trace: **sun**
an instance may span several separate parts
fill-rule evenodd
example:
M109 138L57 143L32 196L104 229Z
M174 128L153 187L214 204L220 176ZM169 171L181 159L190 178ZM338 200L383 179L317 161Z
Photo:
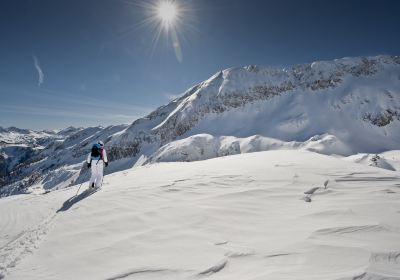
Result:
M181 38L185 39L183 33L186 30L191 28L190 22L193 18L194 14L194 10L185 0L134 0L138 2L140 7L143 8L144 14L144 20L139 24L147 28L153 33L153 39L151 42L152 47L151 52L155 50L157 43L162 35L166 40L166 44L171 45L174 50L176 57L179 62L182 62L183 58L183 54L181 46Z
M159 2L157 9L157 14L158 18L163 22L164 27L168 27L172 25L177 16L178 9L175 3L171 1L166 0Z

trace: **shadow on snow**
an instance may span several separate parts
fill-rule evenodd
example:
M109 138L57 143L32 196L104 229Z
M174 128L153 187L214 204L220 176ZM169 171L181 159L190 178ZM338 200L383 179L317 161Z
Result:
M64 202L61 208L57 210L57 214L59 212L66 211L72 207L73 205L86 198L98 191L99 189L95 188L97 189L91 190L87 189L78 195L75 195L70 198Z

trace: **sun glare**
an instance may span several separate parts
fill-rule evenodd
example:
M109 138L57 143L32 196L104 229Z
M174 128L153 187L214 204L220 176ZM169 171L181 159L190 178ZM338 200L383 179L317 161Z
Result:
M148 0L142 2L142 6L145 12L146 19L141 23L154 31L154 36L151 50L154 51L156 45L162 35L167 39L167 44L170 44L174 50L176 58L181 63L183 59L183 55L180 40L184 37L183 34L184 29L190 27L188 21L193 18L193 9L189 8L187 2L183 2L183 0Z
M164 27L167 27L171 25L174 21L177 15L177 7L175 3L167 0L165 0L161 2L160 1L159 5L157 9L157 13L158 17L162 20L164 25L167 25Z

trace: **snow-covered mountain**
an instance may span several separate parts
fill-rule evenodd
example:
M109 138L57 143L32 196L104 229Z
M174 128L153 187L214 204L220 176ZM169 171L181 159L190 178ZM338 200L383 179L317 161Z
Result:
M110 143L115 146L128 143L142 153L149 154L158 149L159 145L198 134L206 133L215 136L226 136L245 137L259 135L286 141L306 141L316 135L330 134L347 145L351 152L378 152L399 148L400 124L400 57L378 56L366 58L346 58L295 66L289 69L274 69L251 66L224 70L190 89L179 98L165 106L161 107L145 118L136 121L122 133L111 137Z
M196 279L209 277L215 279L323 279L342 280L369 279L373 280L400 279L399 179L400 159L400 57L378 56L365 58L348 58L295 66L288 69L274 69L251 66L224 70L185 92L182 96L129 125L80 128L38 132L13 128L0 128L0 195L29 193L0 199L0 279ZM111 163L107 169L103 187L98 191L91 192L77 184L87 180L88 171L83 162L93 143L100 140L105 143Z
M105 140L108 136L126 127L126 125L119 126L79 128L70 127L64 130L51 132L41 131L24 130L12 128L1 129L0 136L2 143L0 146L0 164L1 168L0 179L0 194L4 195L8 195L25 191L31 186L39 188L40 192L57 186L62 187L70 185L78 176L82 166L82 162L87 154L92 143L99 140Z
M14 127L4 128L0 127L0 187L9 182L9 178L7 178L11 171L18 165L32 158L38 151L42 149L48 144L59 137L56 132L48 131L41 131L37 132L32 130L25 129L21 129Z
M0 127L0 146L15 145L22 145L36 147L44 145L52 139L58 136L56 131L35 131L27 129L22 129L14 127L10 127L6 128Z
M376 56L375 57L345 58L300 65L285 69L277 69L254 66L227 69L217 73L207 80L189 89L178 98L128 126L116 126L81 129L61 139L53 140L30 161L9 171L15 182L5 181L7 193L35 184L49 189L67 181L82 182L88 177L82 166L82 162L93 141L103 140L108 148L112 163L108 172L118 171L137 165L155 162L159 159L182 161L261 150L290 147L307 149L323 153L346 155L361 153L379 153L384 151L400 149L400 73L400 56ZM213 149L207 151L207 156L192 156L202 152L197 143L213 144ZM251 148L244 143L249 139Z

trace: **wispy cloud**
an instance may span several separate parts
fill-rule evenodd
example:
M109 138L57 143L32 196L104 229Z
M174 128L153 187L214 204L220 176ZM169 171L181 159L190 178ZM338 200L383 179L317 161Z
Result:
M44 74L41 68L40 63L38 59L35 55L33 55L34 65L34 66L38 73L38 86L42 86L41 85L44 81Z

